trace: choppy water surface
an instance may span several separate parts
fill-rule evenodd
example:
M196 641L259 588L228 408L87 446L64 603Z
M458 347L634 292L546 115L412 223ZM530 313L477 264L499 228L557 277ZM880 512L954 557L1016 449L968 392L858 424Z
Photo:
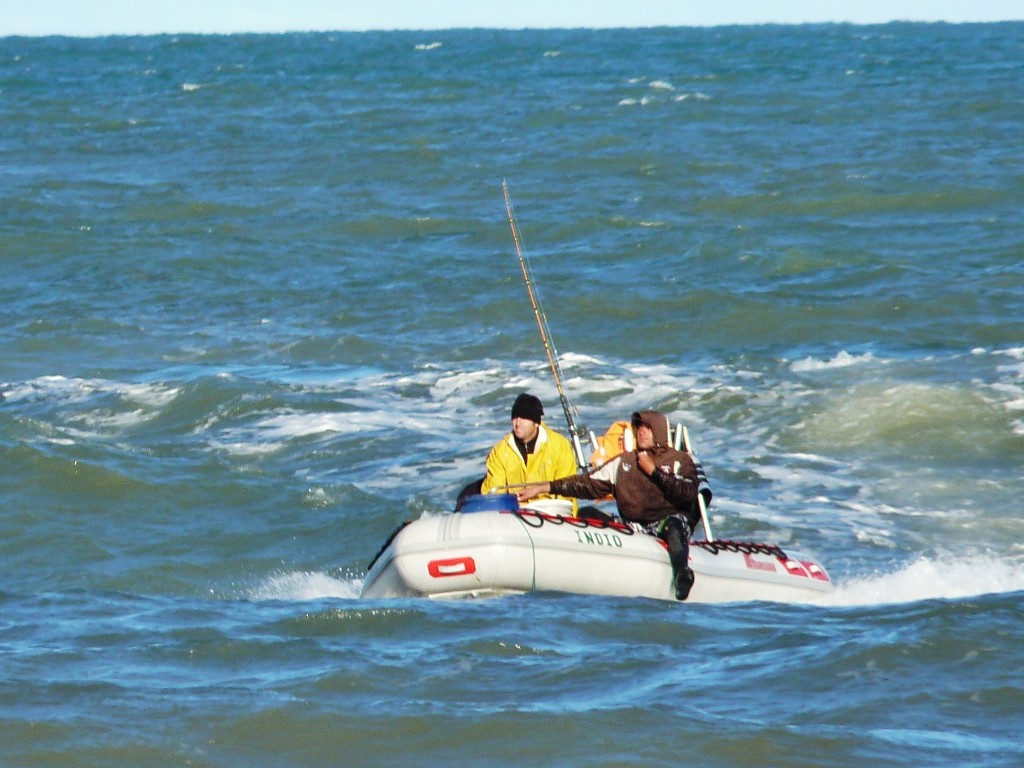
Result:
M1024 265L1019 114L1024 103L1024 26L895 25L746 28L0 40L0 264L0 515L0 731L0 762L12 765L598 765L1017 766L1023 763L1024 517ZM500 181L507 180L570 391L586 424L597 431L638 407L656 407L687 424L717 494L711 517L718 536L768 541L815 554L838 586L826 605L684 605L548 594L469 603L358 600L366 563L401 519L445 512L507 426L509 404L524 389L542 396L558 428L558 404L506 222Z

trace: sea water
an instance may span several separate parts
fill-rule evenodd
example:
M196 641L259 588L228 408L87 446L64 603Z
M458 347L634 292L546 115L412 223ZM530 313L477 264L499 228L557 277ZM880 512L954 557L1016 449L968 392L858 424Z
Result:
M0 763L13 766L414 766L1019 766L1024 764L1024 228L1024 24L592 30L0 39L0 516ZM773 543L816 556L837 586L825 605L754 603L711 606L551 594L462 602L358 599L368 561L402 520L449 512L460 487L481 475L487 449L508 430L511 401L524 390L542 397L551 427L567 429L506 219L501 181L506 180L564 379L582 424L598 433L638 408L658 408L687 427L716 494L710 513L715 536Z

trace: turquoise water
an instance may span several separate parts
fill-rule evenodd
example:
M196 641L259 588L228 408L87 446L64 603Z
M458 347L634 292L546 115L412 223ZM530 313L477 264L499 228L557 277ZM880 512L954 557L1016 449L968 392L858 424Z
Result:
M0 307L0 556L0 764L43 766L595 765L1018 766L1024 762L1024 609L1024 249L1021 244L1024 24L625 30L0 39ZM358 600L366 564L399 521L446 511L508 425L508 407L521 390L543 397L553 425L564 428L505 215L501 181L507 180L567 382L584 424L597 431L639 407L657 407L687 425L716 493L711 519L717 536L765 541L811 553L829 568L838 590L825 606L758 604L707 606L546 594L472 603Z

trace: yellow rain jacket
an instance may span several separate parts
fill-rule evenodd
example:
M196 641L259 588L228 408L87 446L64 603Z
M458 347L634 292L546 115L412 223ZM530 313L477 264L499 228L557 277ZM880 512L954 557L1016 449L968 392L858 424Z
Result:
M525 463L515 444L515 438L511 432L493 447L486 461L486 474L482 486L482 493L508 486L542 482L575 475L577 468L573 449L567 438L548 428L541 423L534 450ZM552 498L545 495L539 498Z

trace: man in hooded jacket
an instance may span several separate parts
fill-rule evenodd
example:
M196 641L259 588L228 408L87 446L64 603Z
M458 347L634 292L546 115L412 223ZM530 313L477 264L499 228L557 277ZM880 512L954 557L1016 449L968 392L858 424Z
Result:
M631 425L636 435L636 448L617 457L589 474L564 477L545 483L532 484L522 489L517 495L521 502L543 493L592 499L614 495L622 520L640 525L646 532L659 536L666 542L673 570L676 599L683 600L688 596L694 580L693 571L688 567L689 537L700 519L697 499L699 480L695 463L688 453L677 450L670 444L668 420L662 413L648 410L632 414Z

